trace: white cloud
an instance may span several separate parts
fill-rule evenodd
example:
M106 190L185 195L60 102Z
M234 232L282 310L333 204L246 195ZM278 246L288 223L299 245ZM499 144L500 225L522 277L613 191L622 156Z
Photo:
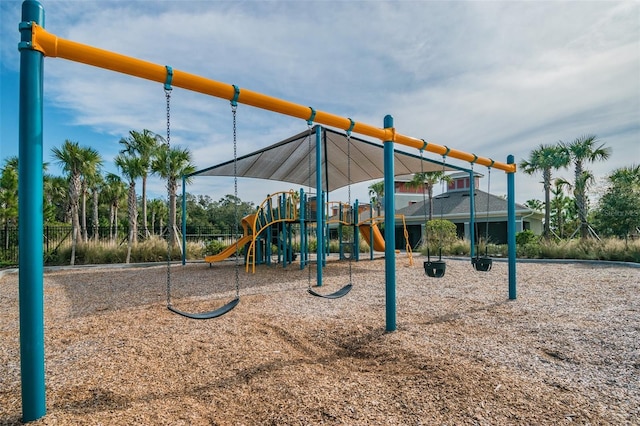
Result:
M615 152L610 162L592 167L600 175L640 157L640 43L639 4L635 2L357 2L326 1L284 2L212 2L196 1L80 2L46 1L47 28L59 36L218 80L380 126L384 115L393 114L399 132L504 161L511 152L519 162L537 144L571 139L586 133L597 133ZM71 124L87 128L115 142L130 130L146 128L162 134L166 131L164 94L161 85L52 58L45 63L46 102L67 111ZM228 102L177 89L172 92L172 143L190 147L199 169L232 158L231 119ZM238 110L238 155L264 147L306 128L305 122L242 106ZM519 201L541 196L539 178L517 175ZM3 35L17 39L15 6L2 2ZM4 42L1 51L4 69L17 70L17 49ZM507 192L502 175L492 183L498 193ZM366 185L355 190L354 198L367 199ZM248 183L246 191L263 191L263 184ZM210 184L224 193L227 182ZM265 184L264 191L278 184Z

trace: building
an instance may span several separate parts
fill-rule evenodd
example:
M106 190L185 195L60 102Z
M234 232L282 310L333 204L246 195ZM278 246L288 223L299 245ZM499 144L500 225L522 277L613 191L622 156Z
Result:
M456 224L458 237L471 240L470 214L471 210L470 193L470 175L464 171L448 175L451 179L445 192L434 196L432 200L432 218L437 219L446 219ZM507 244L507 201L502 197L487 193L479 189L479 183L483 175L476 173L474 177L475 194L474 199L475 209L476 236L485 239L486 226L488 222L488 234L490 242L496 244ZM395 186L396 213L404 215L412 246L416 246L421 241L424 225L428 218L430 205L428 197L423 195L422 190L406 185L408 179L402 177ZM535 234L540 235L543 229L543 214L516 203L516 232L531 229Z

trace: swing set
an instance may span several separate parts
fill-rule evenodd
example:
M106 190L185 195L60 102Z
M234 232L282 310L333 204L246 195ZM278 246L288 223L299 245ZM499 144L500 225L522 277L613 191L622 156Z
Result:
M209 311L198 313L191 313L175 308L172 303L171 294L172 285L171 276L171 256L173 249L174 238L170 237L171 233L167 233L168 237L167 252L167 272L166 299L167 307L170 311L187 318L201 320L217 318L229 312L237 306L240 302L239 279L239 256L235 256L234 274L235 282L235 298L219 308ZM233 147L234 169L234 235L238 235L239 226L238 195L237 172L237 122L236 118L237 106L237 95L230 101L233 119ZM171 148L170 142L171 136L170 128L171 122L170 114L171 110L170 105L171 92L172 90L171 83L172 69L167 66L167 80L164 86L167 108L167 126L166 139L167 149ZM167 194L167 203L169 203L171 193ZM167 168L170 169L170 162L167 160ZM238 89L235 94L239 93Z
M337 299L342 297L349 293L353 287L352 280L352 270L353 254L348 259L348 269L349 279L347 284L335 292L324 295L318 292L312 288L311 270L307 264L308 274L308 293L312 296L329 299ZM346 133L347 137L347 170L348 204L351 208L351 132L355 122L350 119L351 125ZM311 137L314 111L307 122L308 128L307 142L308 144L308 182L307 182L309 193L311 188L311 146L312 148ZM317 275L317 282L320 286L322 282L322 277L321 273L323 260L319 250L316 263L316 267L319 272ZM317 227L318 232L317 236L318 246L321 248L323 239L321 226ZM353 213L353 209L350 209L351 218L349 223L354 223ZM315 209L320 211L322 204ZM351 235L352 240L355 234L353 231ZM319 225L322 220L318 220ZM307 205L307 209L311 206Z
M485 253L481 258L479 254L480 246L479 234L475 220L477 210L476 206L475 183L475 174L473 167L478 158L474 153L474 159L470 163L471 167L470 174L470 187L471 207L470 224L472 228L471 257L471 262L472 266L476 271L483 272L487 272L491 270L493 261L488 255L489 225L491 167L495 162L491 159L491 164L488 169L487 197L484 241L485 247ZM438 239L438 260L431 260L429 240L425 239L427 250L427 259L424 263L425 274L432 278L441 278L445 276L446 270L446 263L442 258L442 232L439 232ZM426 231L427 227L426 196L423 189L423 208L425 228L425 235L428 236ZM442 166L443 166L441 179L442 189L444 195L444 179L446 159L446 152L443 156ZM440 202L440 220L444 220L444 202ZM423 162L421 162L421 176L424 176ZM421 161L423 159L423 148L420 151ZM477 245L474 248L474 239ZM424 147L428 146L426 141Z
M384 188L394 188L394 144L400 144L411 148L427 150L433 153L502 170L507 173L508 226L508 299L516 299L515 222L515 178L516 166L514 156L509 154L505 163L433 143L425 145L424 140L404 135L395 130L393 117L386 115L381 128L302 105L160 65L57 37L43 28L45 18L44 7L36 0L25 0L22 5L22 17L18 27L21 36L18 46L20 52L19 125L19 220L21 224L19 238L19 277L21 374L23 421L28 422L46 415L44 337L44 293L42 236L43 232L43 213L41 207L43 192L43 92L44 57L56 57L105 69L164 84L171 82L172 86L239 103L371 137L382 142L384 147ZM385 197L385 267L386 331L396 331L395 197ZM174 312L195 319L220 316L234 308L239 300L236 283L236 298L219 309L202 313L189 313L174 309L168 296L168 304ZM351 276L346 286L334 294L321 297L339 297L348 293L352 286ZM170 277L167 281L170 296Z

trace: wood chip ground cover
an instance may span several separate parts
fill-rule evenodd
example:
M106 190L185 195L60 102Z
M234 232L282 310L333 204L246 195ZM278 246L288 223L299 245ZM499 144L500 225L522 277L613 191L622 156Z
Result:
M418 256L414 267L407 267L405 258L397 258L397 332L385 333L384 259L352 263L354 289L341 300L324 300L307 295L309 273L297 266L259 266L255 275L240 272L241 304L219 320L198 321L185 319L165 309L167 267L112 268L94 267L45 273L45 326L47 415L33 425L128 425L132 424L213 425L365 425L640 424L640 269L582 264L518 264L518 300L507 301L507 263L497 262L489 273L474 272L467 261L448 260L446 277L434 280L425 276ZM21 413L17 274L6 274L0 280L0 425L20 424ZM173 305L188 311L208 311L233 298L235 285L233 261L209 267L201 262L171 269ZM348 262L328 261L322 292L336 291L348 281Z

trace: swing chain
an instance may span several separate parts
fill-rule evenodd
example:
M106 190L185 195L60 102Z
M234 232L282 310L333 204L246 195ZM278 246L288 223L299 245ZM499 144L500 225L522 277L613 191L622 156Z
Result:
M233 120L233 147L234 169L234 234L235 238L238 238L239 226L238 228L239 219L238 196L237 162L237 103L233 102L231 104L231 108ZM238 244L236 241L235 271L235 285L236 297L239 297L239 265Z
M312 219L310 215L310 207L309 194L311 191L311 177L312 163L311 158L312 144L311 140L312 128L312 122L310 119L307 123L308 129L307 139L308 153L308 185L307 202L305 210L307 228L305 237L308 239L310 234L309 225ZM311 282L311 270L310 268L308 244L307 245L306 266L307 268L308 288L310 291L312 287ZM318 208L319 195L319 190L320 189L316 188L316 208ZM317 263L317 267L319 267L319 263ZM301 261L302 259L302 252L301 254Z
M356 251L355 243L356 239L355 238L356 228L357 224L355 222L356 213L353 208L351 198L351 128L346 132L347 138L347 169L348 191L348 203L351 214L350 220L352 225L351 227L350 250L349 261L348 265L349 275L349 284L352 284L352 264ZM353 120L352 122L352 128L353 126Z
M442 155L443 160L442 161L442 167L441 188L442 194L444 197L446 186L445 188L446 161L446 157L450 149L447 147L446 153ZM441 227L438 235L439 255L439 261L442 257L442 248L443 232ZM444 198L442 198L440 205L440 217L441 223L444 219Z
M423 202L424 225L425 229L425 235L423 243L428 244L428 238L426 238L428 217L427 214L427 204L424 181L426 177L424 170L424 153L423 149L420 150L421 168L421 175L422 183L421 187Z
M487 196L487 204L486 213L485 236L485 256L487 255L488 251L489 229L489 218L490 198L490 194L491 172L491 167L488 167L488 173Z
M171 300L171 258L173 242L171 239L171 235L169 230L167 227L167 300L167 307L172 307ZM171 88L165 88L166 104L166 113L167 121L166 126L167 166L167 172L170 172L169 156L170 146L170 108ZM167 203L170 204L170 189L167 181Z

